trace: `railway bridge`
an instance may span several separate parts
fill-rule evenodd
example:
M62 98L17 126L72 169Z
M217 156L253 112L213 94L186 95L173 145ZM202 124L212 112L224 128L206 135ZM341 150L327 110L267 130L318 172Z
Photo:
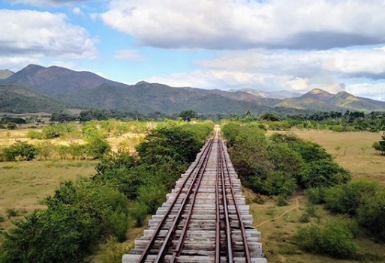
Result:
M241 184L233 167L224 142L221 138L219 127L215 127L215 137L208 140L203 147L193 163L177 182L175 188L167 196L167 200L157 211L149 222L149 227L144 231L144 235L135 241L135 246L129 254L123 256L123 263L146 262L202 262L267 263L263 255L260 240L260 233L252 227L252 217L249 213L249 206L245 204L245 199L241 190Z

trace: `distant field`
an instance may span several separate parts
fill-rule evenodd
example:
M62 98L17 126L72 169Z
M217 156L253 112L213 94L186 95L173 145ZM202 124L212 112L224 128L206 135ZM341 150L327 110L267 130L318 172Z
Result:
M298 227L306 225L298 221L299 217L303 214L307 201L305 197L301 194L291 197L289 206L281 207L276 206L274 200L269 200L262 205L254 203L250 203L250 211L254 219L254 225L262 234L262 243L264 247L264 251L269 263L334 263L363 262L385 262L385 252L383 244L376 243L368 238L360 238L358 241L360 247L358 260L339 260L328 257L308 253L300 250L293 242L292 236ZM376 154L371 147L374 141L380 140L380 134L366 132L338 133L326 131L294 131L295 134L304 139L310 139L324 147L328 152L334 156L339 164L351 171L353 178L366 178L374 180L385 186L385 157ZM334 217L321 206L317 206L318 212L322 220L327 220ZM246 189L244 191L248 200L252 200L256 196ZM286 215L280 216L287 211ZM268 135L272 134L274 132L269 132ZM316 218L311 220L315 222Z
M27 135L29 131L36 131L40 133L41 129L28 129L6 130L0 130L0 148L5 147L11 145L17 141L22 141L27 142L33 144L37 144L41 143L45 141L49 141L55 145L68 145L72 143L77 143L82 144L86 142L82 139L64 138L49 139L39 140L35 139L35 140L30 139ZM122 148L126 148L131 152L135 152L135 146L142 141L145 136L145 133L137 133L130 132L117 136L113 136L106 139L109 144L110 144L112 151L117 151Z
M294 131L293 133L302 138L311 140L323 146L328 152L334 156L336 161L342 166L351 172L353 178L366 178L374 180L385 186L385 157L375 153L375 150L371 147L373 142L381 140L381 136L379 133L361 132L355 132L339 133L328 131Z
M9 219L6 216L6 208L14 208L18 210L25 210L28 214L37 208L45 208L39 202L44 199L47 195L52 195L61 181L69 180L74 181L82 177L88 177L96 173L94 169L97 162L93 161L62 161L58 162L46 161L33 161L29 162L0 162L0 212L7 220L0 224L1 229L7 229L12 226L11 221L17 218L21 218L23 215Z

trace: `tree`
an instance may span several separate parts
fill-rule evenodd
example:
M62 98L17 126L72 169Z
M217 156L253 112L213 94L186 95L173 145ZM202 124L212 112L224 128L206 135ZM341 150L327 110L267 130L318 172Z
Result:
M17 125L14 123L8 123L7 128L7 129L12 130L13 130L17 128Z
M381 152L382 155L385 155L385 135L383 135L382 138L382 140L378 142L374 142L372 146L375 150Z
M198 113L193 110L185 110L181 112L179 116L185 121L189 122L190 121L192 120L190 119L198 118Z
M267 113L263 114L260 118L261 120L272 121L272 122L276 121L280 121L280 119L278 115L274 113Z

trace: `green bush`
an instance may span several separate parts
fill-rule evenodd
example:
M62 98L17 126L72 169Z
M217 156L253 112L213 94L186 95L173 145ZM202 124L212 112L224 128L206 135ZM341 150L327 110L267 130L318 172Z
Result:
M6 161L15 161L18 157L22 160L29 161L35 158L35 157L38 153L38 149L34 146L27 143L18 141L12 145L3 149L3 155Z
M148 213L149 207L145 204L137 202L134 202L133 205L132 209L130 211L130 215L133 220L134 220L136 228L137 227L142 227L144 224Z
M42 132L34 131L28 131L27 136L28 138L33 139L43 139L44 137L43 133Z
M322 186L327 187L345 183L349 181L351 177L349 171L341 167L333 161L326 159L322 159L317 161L313 161L307 164L304 170L302 171L301 180L305 188L309 188L320 187Z
M86 146L86 150L89 156L93 157L94 159L98 159L102 158L104 154L108 153L111 149L110 145L103 139L99 137L93 137L88 140L88 144Z
M5 221L5 219L3 215L1 213L0 215L0 223Z
M138 202L144 204L148 207L148 213L152 213L156 212L156 210L166 199L166 197L167 191L163 185L147 185L139 188Z
M44 142L39 142L36 146L38 150L38 152L37 159L42 160L47 160L53 157L53 154L57 147L50 142L48 141L42 141Z
M279 195L277 199L276 204L278 206L287 206L289 204L286 196L282 195Z
M362 205L358 209L358 220L360 224L370 230L374 235L383 240L385 240L385 189L383 188L378 191L373 195L367 195L364 199Z
M308 198L311 203L314 204L321 204L325 203L325 199L326 193L327 188L323 187L313 187L315 188L310 188L306 190L305 189L305 194Z
M141 157L141 161L147 164L154 164L163 162L163 157L168 156L175 161L186 162L192 162L195 158L197 153L203 145L203 143L197 140L192 132L186 131L179 127L169 127L165 128L159 128L155 130L145 138L144 142L143 142L137 146L137 151Z
M127 253L128 253L128 247L123 243L119 243L116 237L112 237L107 240L106 245L101 255L101 263L121 263L122 261L122 256Z
M0 253L0 262L5 263L22 262L29 263L60 262L81 262L82 252L88 250L88 244L94 241L97 236L96 230L93 226L95 219L85 216L80 217L74 207L62 206L57 209L49 209L41 211L36 211L32 214L26 217L26 221L15 221L16 228L11 229L10 232L5 234L5 238Z
M361 181L350 182L346 184L330 188L331 189L326 190L325 198L326 208L331 210L335 212L347 214L354 216L357 212L358 208L366 201L368 197L373 197L379 188L378 183L364 180L359 180Z
M329 255L333 257L342 259L354 257L358 249L358 245L354 239L354 233L357 231L353 228L354 224L348 220L345 219L331 220L324 224L312 224L298 229L295 235L295 239L300 247L305 250L313 253Z

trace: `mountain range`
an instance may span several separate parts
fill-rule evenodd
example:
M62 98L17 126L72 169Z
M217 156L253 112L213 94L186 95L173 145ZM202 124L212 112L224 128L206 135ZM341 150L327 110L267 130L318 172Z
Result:
M305 94L293 93L289 91L265 92L250 89L227 91L218 89L210 90L187 87L176 88L161 84L141 81L134 85L129 85L109 80L91 72L81 72L55 66L49 67L44 67L37 65L30 65L15 73L8 71L0 71L0 112L35 112L39 111L52 112L64 111L70 108L84 109L89 108L114 109L124 111L146 113L160 112L168 114L177 113L186 109L192 109L201 114L242 114L248 110L254 114L275 111L279 113L286 113L295 114L318 111L337 111L356 110L368 112L373 111L385 111L385 102L377 101L365 98L357 97L345 92L341 92L334 95L320 89L315 89Z
M3 79L5 79L9 77L15 73L7 69L5 70L0 70L0 80Z

